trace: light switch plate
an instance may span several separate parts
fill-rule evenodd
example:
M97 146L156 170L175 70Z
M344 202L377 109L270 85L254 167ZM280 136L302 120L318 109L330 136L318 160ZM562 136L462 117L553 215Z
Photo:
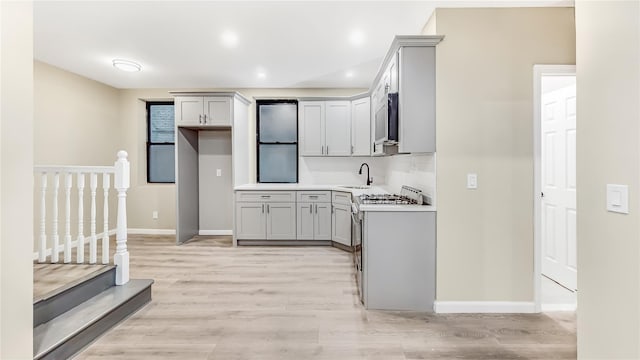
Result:
M467 188L470 189L477 189L478 185L478 183L477 174L473 173L469 173L468 175L467 173Z
M222 171L221 169L217 169L216 172L216 176L220 177L222 175Z
M628 204L628 185L611 184L607 184L607 211L619 213L628 214L629 213Z

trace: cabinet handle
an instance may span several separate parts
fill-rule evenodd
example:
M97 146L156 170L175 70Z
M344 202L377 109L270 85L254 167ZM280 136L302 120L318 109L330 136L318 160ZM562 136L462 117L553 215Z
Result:
M270 208L269 204L267 204L267 213L269 213L269 208Z
M321 154L324 155L324 145L322 145L321 148Z
M310 214L314 213L313 212L313 204L311 204L310 207Z
M334 211L334 205L331 205L331 212L333 215Z
M326 149L326 155L329 155L329 148L327 144Z
M200 114L199 117L199 123L202 124L203 123L202 120L202 114Z
M309 198L313 199L317 199L318 197L318 195L309 195Z
M315 212L317 215L317 204L314 204Z
M261 198L266 198L264 199L270 198L270 195L262 195Z
M354 147L355 146L351 145L351 154L355 153L354 152Z
M204 121L204 124L208 123L207 122L207 116L205 113L203 117Z
M264 204L262 204L262 213L266 212L264 210Z

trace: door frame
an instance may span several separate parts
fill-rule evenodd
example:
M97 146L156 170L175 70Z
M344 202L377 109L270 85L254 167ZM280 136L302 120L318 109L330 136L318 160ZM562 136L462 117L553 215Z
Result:
M543 76L559 76L576 75L576 65L533 65L533 111L534 117L533 121L534 151L534 191L533 195L534 211L534 260L533 283L535 312L542 312L541 287L542 265L542 245L541 234L542 230L541 225L542 211L540 194L542 190L541 167L542 160L541 157L541 129L541 103L542 89L541 82Z

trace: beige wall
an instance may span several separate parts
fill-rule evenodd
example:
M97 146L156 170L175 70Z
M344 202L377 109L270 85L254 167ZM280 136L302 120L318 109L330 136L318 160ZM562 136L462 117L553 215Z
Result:
M446 37L437 47L437 151L438 239L437 298L441 301L533 301L533 109L533 64L575 64L575 39L574 12L572 8L493 8L489 9L437 9L433 21L437 20L436 32ZM478 190L466 190L466 173L478 173Z
M118 90L104 84L38 61L34 61L34 84L35 126L34 130L35 146L35 163L45 165L112 165L116 158L116 153L122 146L120 120L118 116Z
M27 231L30 227L33 215L32 199L33 187L33 71L32 63L33 55L33 11L32 2L11 2L1 1L0 6L0 159L1 164L0 179L0 349L0 359L31 359L33 326L32 290L31 233Z
M577 109L578 117L577 162L578 210L577 232L578 238L578 358L583 359L640 359L640 218L638 197L640 180L640 4L636 1L576 1L577 69ZM605 207L607 183L629 184L629 214L625 215L607 212Z

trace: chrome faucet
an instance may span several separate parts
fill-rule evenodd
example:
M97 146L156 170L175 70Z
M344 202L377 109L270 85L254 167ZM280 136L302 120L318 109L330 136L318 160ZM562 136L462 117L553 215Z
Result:
M369 165L366 163L362 163L359 170L359 173L361 176L363 168L366 164L367 168L367 180L366 185L368 186L372 184L373 180L374 179L370 178L369 170Z

